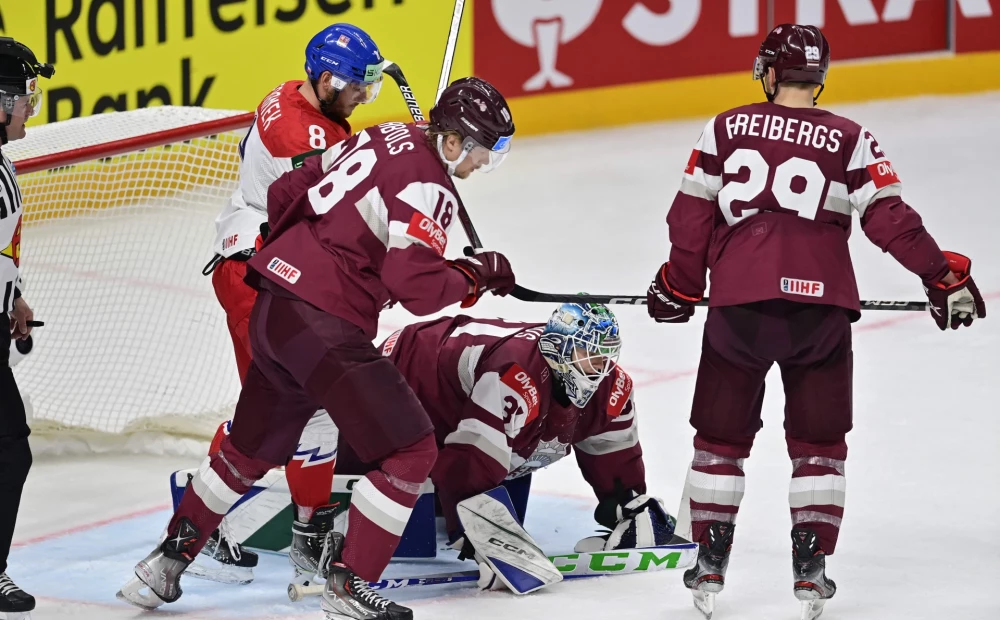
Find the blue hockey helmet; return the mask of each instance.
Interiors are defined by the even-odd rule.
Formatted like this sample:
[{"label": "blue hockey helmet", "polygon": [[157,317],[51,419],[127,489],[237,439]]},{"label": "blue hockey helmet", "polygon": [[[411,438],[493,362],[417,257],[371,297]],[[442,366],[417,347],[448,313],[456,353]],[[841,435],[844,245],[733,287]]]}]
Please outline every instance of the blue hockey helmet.
[{"label": "blue hockey helmet", "polygon": [[556,376],[561,380],[567,396],[575,407],[584,407],[597,390],[602,380],[611,374],[617,362],[621,347],[621,339],[617,319],[607,307],[601,304],[581,303],[564,303],[555,310],[549,319],[539,339],[539,349]]},{"label": "blue hockey helmet", "polygon": [[366,93],[365,103],[370,103],[377,98],[382,82],[382,72],[384,60],[373,39],[361,29],[350,24],[338,23],[323,29],[311,39],[306,48],[305,70],[311,80],[319,80],[324,71],[332,74],[332,85],[336,90],[341,91],[352,83],[363,87]]}]

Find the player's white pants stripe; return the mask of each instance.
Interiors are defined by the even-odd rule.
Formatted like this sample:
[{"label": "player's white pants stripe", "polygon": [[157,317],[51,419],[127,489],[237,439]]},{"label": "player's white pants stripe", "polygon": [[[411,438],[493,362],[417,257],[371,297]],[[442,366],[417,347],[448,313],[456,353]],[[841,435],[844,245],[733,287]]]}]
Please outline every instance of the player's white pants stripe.
[{"label": "player's white pants stripe", "polygon": [[791,479],[789,491],[789,506],[793,509],[802,508],[810,506],[836,506],[843,509],[845,503],[846,477],[829,473],[828,475],[795,477]]},{"label": "player's white pants stripe", "polygon": [[351,509],[359,512],[365,517],[384,530],[396,536],[402,536],[403,532],[411,514],[411,509],[396,502],[378,490],[366,476],[354,486],[351,501]]},{"label": "player's white pants stripe", "polygon": [[197,473],[192,479],[191,488],[202,501],[208,509],[217,514],[225,515],[229,510],[243,495],[231,489],[210,466],[210,458],[206,458],[202,463]]},{"label": "player's white pants stripe", "polygon": [[693,470],[689,470],[687,483],[689,487],[688,492],[689,498],[697,503],[739,507],[745,491],[745,477],[741,476],[710,474]]}]

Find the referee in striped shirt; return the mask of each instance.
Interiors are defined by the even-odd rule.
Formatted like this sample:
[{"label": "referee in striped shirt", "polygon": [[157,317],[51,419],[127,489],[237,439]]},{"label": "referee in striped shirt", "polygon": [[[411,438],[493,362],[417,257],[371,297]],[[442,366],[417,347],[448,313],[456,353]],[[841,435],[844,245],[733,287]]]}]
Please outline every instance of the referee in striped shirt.
[{"label": "referee in striped shirt", "polygon": [[11,162],[2,151],[2,144],[25,137],[25,122],[40,111],[42,98],[38,82],[39,77],[49,78],[55,71],[51,65],[39,63],[29,48],[8,37],[0,37],[0,249],[0,293],[2,300],[0,324],[7,320],[10,327],[8,331],[0,330],[0,612],[28,612],[34,608],[35,600],[16,585],[5,573],[23,485],[32,461],[28,440],[29,431],[23,402],[9,364],[11,338],[26,339],[31,332],[32,310],[21,295],[19,274],[22,210],[22,198]]}]

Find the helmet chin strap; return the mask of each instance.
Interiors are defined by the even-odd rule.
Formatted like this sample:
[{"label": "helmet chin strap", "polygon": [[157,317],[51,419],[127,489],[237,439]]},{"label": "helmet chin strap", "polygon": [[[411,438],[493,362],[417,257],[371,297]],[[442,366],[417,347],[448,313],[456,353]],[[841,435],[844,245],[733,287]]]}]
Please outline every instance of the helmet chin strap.
[{"label": "helmet chin strap", "polygon": [[320,96],[319,87],[319,80],[311,81],[311,83],[314,93],[319,103],[320,113],[332,121],[339,124],[342,120],[335,112],[333,108],[342,91],[333,88],[334,96],[331,101],[327,101]]},{"label": "helmet chin strap", "polygon": [[469,153],[463,147],[461,155],[454,161],[448,160],[444,153],[443,149],[444,135],[437,135],[437,150],[440,158],[447,168],[450,176],[454,176],[456,169],[464,160]]}]

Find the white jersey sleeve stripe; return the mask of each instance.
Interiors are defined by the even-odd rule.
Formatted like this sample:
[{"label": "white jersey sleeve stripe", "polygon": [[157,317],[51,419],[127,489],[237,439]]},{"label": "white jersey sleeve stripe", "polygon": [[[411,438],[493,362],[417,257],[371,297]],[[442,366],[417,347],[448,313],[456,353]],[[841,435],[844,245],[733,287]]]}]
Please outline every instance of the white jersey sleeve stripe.
[{"label": "white jersey sleeve stripe", "polygon": [[483,421],[473,418],[467,418],[460,421],[455,430],[444,439],[444,445],[455,444],[462,444],[471,446],[476,448],[497,462],[505,471],[509,471],[511,458],[511,448],[507,440],[506,434],[491,427]]}]

